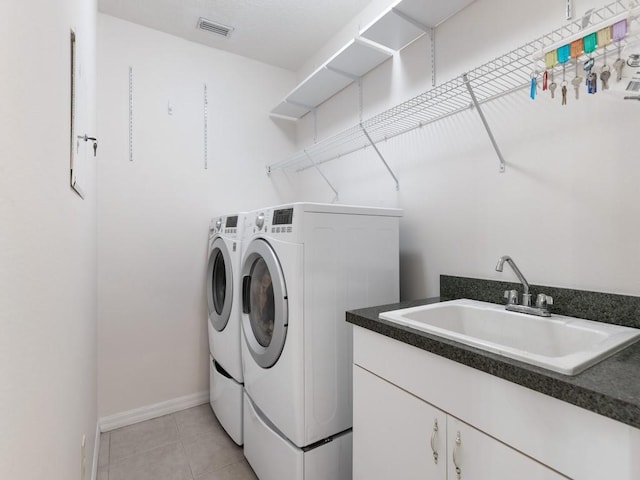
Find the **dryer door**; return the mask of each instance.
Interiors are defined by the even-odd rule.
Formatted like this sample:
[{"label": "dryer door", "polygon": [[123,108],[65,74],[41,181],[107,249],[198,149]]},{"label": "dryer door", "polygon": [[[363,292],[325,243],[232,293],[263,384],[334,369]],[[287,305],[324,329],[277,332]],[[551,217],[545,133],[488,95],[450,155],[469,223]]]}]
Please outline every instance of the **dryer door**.
[{"label": "dryer door", "polygon": [[244,335],[250,353],[257,364],[264,368],[269,368],[276,363],[284,347],[288,323],[288,306],[286,286],[281,267],[277,257],[270,245],[264,239],[255,239],[249,244],[244,256],[242,271],[242,295],[243,313],[242,317]]},{"label": "dryer door", "polygon": [[222,331],[226,326],[230,317],[233,295],[233,274],[230,253],[224,240],[220,237],[216,237],[211,248],[207,273],[207,291],[209,318],[214,328],[218,331]]}]

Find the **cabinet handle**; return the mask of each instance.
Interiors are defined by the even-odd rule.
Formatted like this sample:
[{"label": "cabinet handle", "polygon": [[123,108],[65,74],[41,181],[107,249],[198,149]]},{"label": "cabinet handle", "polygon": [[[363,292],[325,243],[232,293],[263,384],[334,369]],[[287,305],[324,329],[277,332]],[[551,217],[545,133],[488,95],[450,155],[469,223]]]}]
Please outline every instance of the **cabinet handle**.
[{"label": "cabinet handle", "polygon": [[459,449],[461,446],[461,436],[459,431],[458,431],[456,436],[455,445],[453,452],[453,462],[456,470],[457,478],[459,480],[461,480],[461,471],[460,467],[458,463],[458,453]]},{"label": "cabinet handle", "polygon": [[436,418],[434,422],[433,430],[430,443],[433,455],[434,463],[437,464],[438,462],[438,453],[436,447],[436,441],[438,429],[438,423]]}]

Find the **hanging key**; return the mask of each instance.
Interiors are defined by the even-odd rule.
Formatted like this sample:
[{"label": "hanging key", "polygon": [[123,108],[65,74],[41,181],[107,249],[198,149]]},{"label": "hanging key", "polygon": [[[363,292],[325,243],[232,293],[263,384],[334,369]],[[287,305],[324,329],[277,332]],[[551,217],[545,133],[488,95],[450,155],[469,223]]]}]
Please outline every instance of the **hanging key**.
[{"label": "hanging key", "polygon": [[602,90],[606,90],[609,89],[608,82],[611,76],[610,68],[608,65],[604,65],[601,70],[600,77],[601,83],[602,81]]},{"label": "hanging key", "polygon": [[589,93],[593,93],[591,92],[592,80],[592,70],[594,66],[595,62],[593,58],[590,58],[584,62],[583,65],[583,69],[585,73],[585,84],[587,87],[587,92]]},{"label": "hanging key", "polygon": [[618,82],[622,80],[622,75],[623,67],[625,66],[625,62],[623,59],[619,58],[614,62],[613,66],[616,73],[616,79]]},{"label": "hanging key", "polygon": [[588,75],[587,86],[588,84],[588,92],[589,94],[593,94],[597,93],[597,81],[598,75],[594,72],[590,72]]},{"label": "hanging key", "polygon": [[576,100],[579,99],[579,90],[583,80],[583,77],[579,76],[578,69],[578,59],[576,59],[575,62],[575,77],[571,82],[572,85],[575,91],[575,96]]},{"label": "hanging key", "polygon": [[551,98],[554,99],[555,97],[555,91],[557,87],[557,85],[554,80],[554,73],[552,69],[551,71],[551,82],[548,87],[549,92],[550,90]]},{"label": "hanging key", "polygon": [[571,82],[572,85],[575,91],[575,97],[577,101],[579,98],[580,87],[582,86],[583,78],[584,77],[576,76]]},{"label": "hanging key", "polygon": [[562,99],[562,105],[566,105],[567,103],[567,87],[566,82],[563,82],[561,89]]},{"label": "hanging key", "polygon": [[94,157],[98,156],[97,155],[98,142],[96,137],[90,137],[86,134],[82,135],[78,135],[77,138],[77,145],[79,148],[79,140],[83,140],[85,142],[91,141],[93,143]]}]

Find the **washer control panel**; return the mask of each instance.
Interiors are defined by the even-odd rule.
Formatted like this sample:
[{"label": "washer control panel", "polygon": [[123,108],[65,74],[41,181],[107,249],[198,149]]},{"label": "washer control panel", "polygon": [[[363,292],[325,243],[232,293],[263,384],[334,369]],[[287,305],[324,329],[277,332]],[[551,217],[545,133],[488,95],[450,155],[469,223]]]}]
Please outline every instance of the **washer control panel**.
[{"label": "washer control panel", "polygon": [[237,234],[238,230],[238,215],[235,216],[221,217],[212,220],[209,230],[209,235],[211,236],[220,233],[233,235]]},{"label": "washer control panel", "polygon": [[237,232],[238,218],[237,214],[236,216],[230,216],[226,218],[224,233],[231,234],[236,234]]}]

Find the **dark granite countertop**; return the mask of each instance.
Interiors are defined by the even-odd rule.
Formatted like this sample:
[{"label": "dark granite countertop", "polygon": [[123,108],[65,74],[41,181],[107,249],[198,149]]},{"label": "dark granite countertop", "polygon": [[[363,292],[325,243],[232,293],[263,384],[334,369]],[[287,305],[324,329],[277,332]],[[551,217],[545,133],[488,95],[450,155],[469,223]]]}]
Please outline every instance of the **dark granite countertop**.
[{"label": "dark granite countertop", "polygon": [[635,427],[640,429],[640,341],[630,346],[575,376],[567,376],[433,335],[408,327],[398,325],[378,318],[379,313],[392,310],[439,302],[440,297],[348,311],[346,315],[347,322],[367,329],[509,381]]}]

